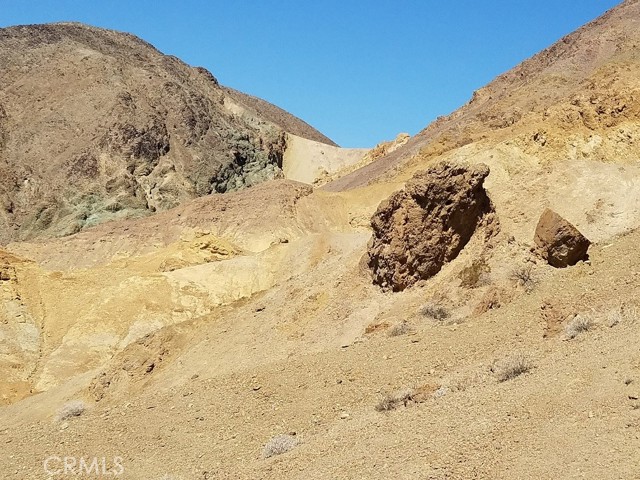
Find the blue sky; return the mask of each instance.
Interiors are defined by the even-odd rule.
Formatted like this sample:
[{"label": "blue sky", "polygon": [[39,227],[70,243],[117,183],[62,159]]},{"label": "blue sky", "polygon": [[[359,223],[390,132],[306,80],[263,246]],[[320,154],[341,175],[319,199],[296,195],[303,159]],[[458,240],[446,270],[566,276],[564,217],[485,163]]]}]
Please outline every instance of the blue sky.
[{"label": "blue sky", "polygon": [[268,100],[302,118],[343,146],[368,147],[404,131],[414,135],[438,116],[451,112],[466,102],[475,89],[619,3],[615,0],[395,0],[321,0],[317,1],[287,0],[206,1],[130,0],[88,1],[83,0],[3,0],[0,10],[0,26],[70,20],[133,33],[148,41],[165,53],[176,55],[191,65],[207,67],[223,84]]}]

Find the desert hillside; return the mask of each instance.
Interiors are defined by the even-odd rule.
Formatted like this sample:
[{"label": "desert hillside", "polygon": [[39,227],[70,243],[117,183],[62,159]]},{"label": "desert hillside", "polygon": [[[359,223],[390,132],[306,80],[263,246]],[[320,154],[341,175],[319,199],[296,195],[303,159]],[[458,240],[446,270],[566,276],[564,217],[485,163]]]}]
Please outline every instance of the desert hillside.
[{"label": "desert hillside", "polygon": [[131,35],[77,24],[64,23],[13,27],[0,30],[0,172],[0,242],[49,235],[67,235],[108,220],[146,215],[176,206],[190,199],[216,192],[234,191],[270,179],[282,177],[283,154],[286,149],[286,133],[334,146],[333,142],[299,119],[264,101],[221,86],[213,75],[203,68],[193,68],[174,57],[164,55],[149,44]]},{"label": "desert hillside", "polygon": [[[621,5],[478,90],[468,104],[409,139],[404,134],[369,151],[341,149],[279,109],[220,86],[207,74],[159,54],[133,37],[77,26],[27,27],[45,34],[26,43],[19,29],[0,30],[0,39],[18,37],[16,51],[39,51],[58,41],[79,48],[58,30],[100,39],[115,57],[145,51],[180,78],[180,91],[207,91],[205,106],[223,126],[247,132],[257,158],[270,148],[280,151],[276,167],[257,159],[255,186],[247,170],[235,170],[234,188],[177,189],[185,195],[140,216],[108,216],[62,236],[30,238],[41,196],[28,197],[16,186],[24,223],[15,227],[0,252],[0,443],[8,454],[0,456],[1,477],[16,480],[47,478],[42,464],[50,456],[105,459],[106,469],[123,468],[121,478],[138,480],[273,479],[639,479],[640,451],[640,251],[640,57],[640,1],[632,0]],[[194,159],[208,148],[213,129],[179,148],[188,135],[183,103],[164,106],[171,148],[159,158],[176,166],[163,182],[184,181]],[[72,147],[98,153],[116,179],[137,178],[131,152],[121,157],[78,132]],[[39,165],[28,177],[57,183],[60,202],[69,202],[62,177],[50,176]],[[48,151],[59,139],[53,126],[45,150],[46,131],[31,134],[34,153]],[[106,169],[83,185],[87,192],[106,192]],[[37,59],[15,53],[25,69],[46,68]],[[116,73],[105,74],[104,98],[117,93],[112,87]],[[66,211],[60,206],[54,227],[37,230],[56,234]],[[158,113],[145,103],[134,110],[147,118]],[[31,165],[25,152],[13,166]],[[102,122],[87,109],[84,122]],[[167,74],[155,66],[150,82]],[[151,99],[158,91],[143,91],[136,98]],[[2,152],[14,151],[15,133]],[[276,132],[279,140],[268,144],[267,132]],[[143,178],[160,175],[157,165]],[[10,105],[3,87],[0,103]],[[136,129],[134,143],[145,137]]]},{"label": "desert hillside", "polygon": [[640,52],[637,47],[640,41],[640,30],[636,27],[640,14],[640,1],[626,0],[618,7],[574,32],[515,68],[501,75],[489,84],[473,93],[468,104],[449,115],[438,119],[414,137],[402,148],[361,170],[334,182],[325,188],[335,191],[364,185],[384,175],[393,176],[400,169],[408,173],[407,161],[418,166],[473,143],[480,147],[504,144],[545,162],[590,159],[606,162],[633,163],[636,157],[628,156],[629,149],[637,145],[638,91],[640,87]]}]

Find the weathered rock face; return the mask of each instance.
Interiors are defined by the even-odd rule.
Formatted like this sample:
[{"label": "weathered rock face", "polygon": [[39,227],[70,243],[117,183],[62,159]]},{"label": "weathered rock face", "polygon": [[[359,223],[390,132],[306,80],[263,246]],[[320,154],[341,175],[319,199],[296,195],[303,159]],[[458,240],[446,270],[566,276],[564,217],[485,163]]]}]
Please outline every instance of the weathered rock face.
[{"label": "weathered rock face", "polygon": [[588,259],[587,252],[591,242],[585,237],[569,222],[552,210],[546,209],[542,214],[537,225],[535,233],[534,240],[538,253],[547,260],[549,264],[557,268],[564,268],[568,266],[575,265],[578,261]]},{"label": "weathered rock face", "polygon": [[8,404],[21,399],[33,392],[29,376],[36,368],[42,340],[41,332],[31,307],[25,300],[28,289],[21,285],[25,271],[29,268],[30,262],[0,249],[0,337],[1,341],[0,360],[0,405]]},{"label": "weathered rock face", "polygon": [[[285,131],[332,143],[308,125],[274,106],[226,89],[206,69],[190,67],[174,57],[164,55],[150,45],[131,35],[82,25],[62,24],[21,26],[0,29],[0,206],[0,243],[46,235],[64,235],[112,219],[143,215],[170,208],[198,196],[233,191],[282,176],[282,158],[285,147]],[[229,109],[230,100],[242,111]]]},{"label": "weathered rock face", "polygon": [[455,258],[467,243],[486,215],[494,210],[483,186],[484,179],[490,174],[487,165],[467,166],[448,163],[441,163],[424,172],[415,175],[406,185],[405,189],[394,194],[380,205],[372,219],[373,236],[368,245],[367,262],[373,274],[374,283],[386,289],[400,291],[423,279],[428,279],[440,271],[444,264]]}]

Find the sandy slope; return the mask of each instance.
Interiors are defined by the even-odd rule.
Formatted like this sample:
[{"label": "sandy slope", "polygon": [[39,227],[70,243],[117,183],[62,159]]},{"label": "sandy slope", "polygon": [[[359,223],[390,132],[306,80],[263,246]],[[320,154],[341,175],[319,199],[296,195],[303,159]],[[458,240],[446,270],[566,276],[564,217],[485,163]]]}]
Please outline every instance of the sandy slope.
[{"label": "sandy slope", "polygon": [[[640,385],[636,304],[640,257],[632,253],[639,237],[636,232],[592,249],[592,263],[566,271],[537,266],[538,285],[530,295],[518,290],[510,303],[496,311],[442,325],[419,314],[417,307],[444,287],[446,271],[435,282],[399,295],[381,294],[360,274],[357,251],[345,250],[345,239],[320,243],[335,254],[320,260],[312,272],[288,280],[266,293],[161,333],[161,343],[117,355],[105,374],[119,380],[100,392],[105,396],[95,404],[96,388],[86,390],[78,380],[5,409],[1,440],[10,444],[14,458],[2,458],[0,468],[10,478],[39,478],[42,457],[60,450],[69,455],[123,455],[129,478],[159,478],[166,473],[186,478],[226,478],[548,478],[635,478],[640,418],[633,399]],[[595,328],[574,340],[565,342],[561,334],[543,337],[549,327],[540,308],[546,301],[567,312],[594,312]],[[443,386],[447,389],[442,397],[426,396],[422,402],[385,414],[373,410],[382,393],[410,386],[433,392]],[[491,363],[518,350],[526,353],[536,368],[515,380],[500,384],[490,370]],[[272,435],[295,431],[305,442],[291,454],[266,460],[260,458],[260,448]],[[91,406],[86,416],[64,423],[51,423],[51,418],[66,399],[85,397]],[[369,323],[410,321],[415,333],[398,337],[364,333]],[[609,327],[610,314],[625,305],[627,313],[619,324]],[[327,290],[316,285],[318,280],[345,287]],[[147,358],[156,358],[156,368],[145,374]],[[499,273],[493,273],[493,284],[509,283]],[[119,365],[132,365],[122,380]],[[466,302],[480,292],[466,291]],[[456,288],[449,284],[451,299]]]}]

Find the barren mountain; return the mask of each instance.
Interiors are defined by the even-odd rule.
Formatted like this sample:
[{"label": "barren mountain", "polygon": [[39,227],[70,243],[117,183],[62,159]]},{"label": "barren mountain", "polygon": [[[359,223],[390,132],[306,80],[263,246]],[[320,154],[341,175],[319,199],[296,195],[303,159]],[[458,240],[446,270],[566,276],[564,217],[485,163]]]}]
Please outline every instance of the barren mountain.
[{"label": "barren mountain", "polygon": [[[0,441],[7,455],[0,456],[2,478],[21,480],[54,477],[66,457],[77,463],[70,470],[77,475],[80,461],[103,460],[108,470],[122,465],[124,479],[147,480],[387,478],[412,479],[639,479],[640,443],[640,250],[640,117],[639,1],[628,1],[479,90],[470,103],[407,141],[404,135],[369,152],[343,151],[299,130],[290,134],[282,165],[285,177],[235,191],[224,188],[147,216],[105,222],[72,235],[9,243],[0,253]],[[224,89],[222,101],[235,123],[254,117],[263,105]],[[212,79],[182,65],[189,74],[184,87],[204,84],[219,92]],[[292,129],[280,112],[270,109],[263,117]],[[247,130],[263,136],[260,125],[249,124]],[[176,118],[175,136],[187,128]],[[331,178],[322,189],[311,184]],[[86,123],[99,121],[86,111]]]},{"label": "barren mountain", "polygon": [[212,74],[203,68],[192,68],[174,57],[164,55],[145,42],[131,35],[75,24],[53,24],[15,27],[0,30],[0,229],[0,242],[49,234],[68,234],[110,219],[144,215],[175,206],[189,199],[215,192],[231,191],[282,176],[282,159],[286,143],[285,132],[331,145],[335,144],[302,121],[266,102],[220,86]]}]

